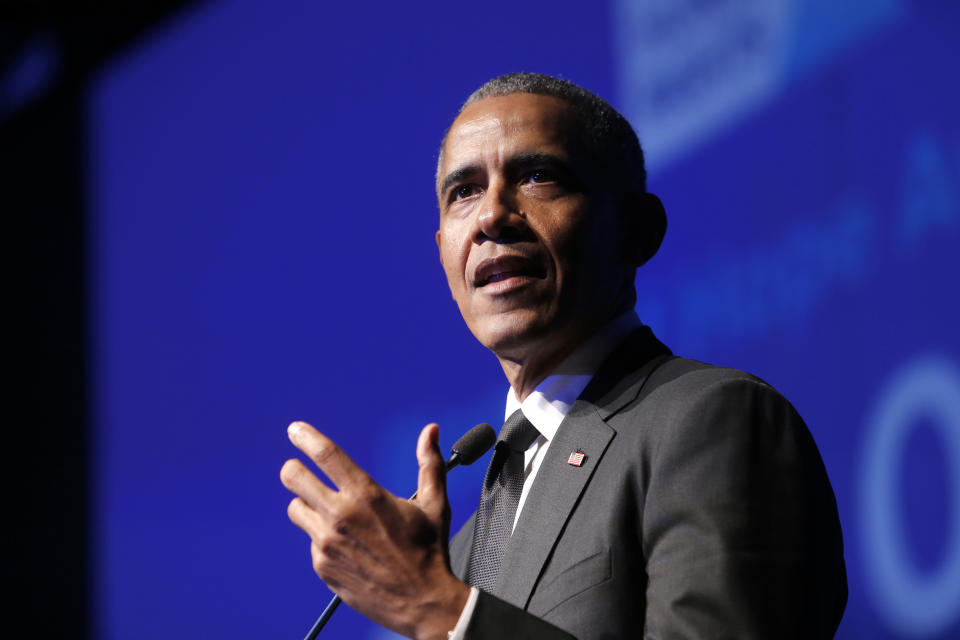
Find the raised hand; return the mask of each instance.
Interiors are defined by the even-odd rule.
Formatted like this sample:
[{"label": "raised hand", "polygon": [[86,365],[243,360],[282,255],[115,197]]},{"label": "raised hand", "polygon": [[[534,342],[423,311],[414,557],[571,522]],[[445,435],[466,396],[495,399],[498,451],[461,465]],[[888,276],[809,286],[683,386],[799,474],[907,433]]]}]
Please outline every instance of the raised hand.
[{"label": "raised hand", "polygon": [[446,493],[443,458],[438,447],[438,426],[430,423],[421,432],[415,449],[419,466],[417,498],[409,502],[384,490],[331,440],[305,422],[293,422],[287,430],[291,441],[327,476],[337,489],[328,487],[298,459],[288,460],[281,469],[281,480],[296,496],[287,507],[290,519],[310,536],[313,567],[318,576],[354,609],[382,625],[408,637],[420,639],[446,638],[446,632],[454,627],[469,594],[469,588],[450,573],[447,548],[450,514]]}]

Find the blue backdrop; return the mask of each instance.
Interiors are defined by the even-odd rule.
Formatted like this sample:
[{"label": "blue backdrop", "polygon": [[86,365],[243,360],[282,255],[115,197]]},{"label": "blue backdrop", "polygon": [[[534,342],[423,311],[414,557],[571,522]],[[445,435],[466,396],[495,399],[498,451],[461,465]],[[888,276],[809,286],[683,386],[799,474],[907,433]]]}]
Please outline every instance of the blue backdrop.
[{"label": "blue backdrop", "polygon": [[[438,421],[445,446],[476,421],[501,422],[506,384],[496,362],[467,332],[445,286],[433,238],[437,220],[433,181],[438,141],[463,98],[485,79],[508,71],[529,70],[562,75],[610,99],[636,126],[650,158],[650,186],[667,206],[670,224],[663,250],[638,276],[638,312],[677,353],[753,371],[783,391],[803,414],[820,447],[837,495],[845,537],[851,595],[840,638],[951,638],[960,635],[960,266],[960,91],[957,86],[956,4],[919,0],[781,0],[576,3],[522,4],[496,0],[474,8],[446,3],[301,3],[240,0],[200,5],[170,21],[102,70],[89,92],[92,325],[94,408],[92,557],[97,638],[301,638],[330,595],[310,568],[307,537],[287,521],[279,468],[294,452],[284,431],[291,419],[308,419],[338,441],[384,485],[404,496],[416,486],[415,438],[423,423]],[[456,527],[474,507],[486,458],[450,480]],[[330,637],[383,638],[392,636],[344,607],[329,626]]]}]

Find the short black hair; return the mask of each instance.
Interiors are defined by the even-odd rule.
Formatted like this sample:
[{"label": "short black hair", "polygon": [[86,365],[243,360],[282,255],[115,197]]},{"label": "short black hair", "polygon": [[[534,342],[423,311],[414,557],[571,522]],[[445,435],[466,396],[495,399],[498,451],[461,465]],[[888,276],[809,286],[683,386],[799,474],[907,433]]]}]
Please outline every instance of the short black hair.
[{"label": "short black hair", "polygon": [[[610,186],[642,193],[646,191],[646,173],[643,153],[636,133],[628,121],[606,101],[593,93],[569,81],[551,76],[537,73],[519,72],[498,76],[486,82],[472,93],[459,109],[457,116],[468,106],[482,99],[521,93],[551,96],[565,101],[572,107],[580,122],[585,148],[595,162],[605,169],[611,180]],[[447,133],[445,133],[438,160],[438,172]]]}]

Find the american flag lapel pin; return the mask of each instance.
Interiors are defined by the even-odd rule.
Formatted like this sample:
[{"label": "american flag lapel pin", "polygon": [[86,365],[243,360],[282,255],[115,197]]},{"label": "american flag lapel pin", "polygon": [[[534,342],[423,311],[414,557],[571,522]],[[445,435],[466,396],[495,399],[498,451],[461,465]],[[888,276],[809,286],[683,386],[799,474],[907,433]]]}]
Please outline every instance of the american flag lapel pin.
[{"label": "american flag lapel pin", "polygon": [[581,448],[578,447],[576,451],[570,453],[567,462],[569,465],[578,467],[582,466],[585,456],[585,455]]}]

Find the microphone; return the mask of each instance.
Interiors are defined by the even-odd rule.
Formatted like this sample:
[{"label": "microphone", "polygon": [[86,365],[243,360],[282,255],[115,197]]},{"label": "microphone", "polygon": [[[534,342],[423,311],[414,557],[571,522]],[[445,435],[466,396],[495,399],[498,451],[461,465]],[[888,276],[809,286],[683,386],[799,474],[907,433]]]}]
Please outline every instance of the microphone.
[{"label": "microphone", "polygon": [[451,448],[451,456],[446,463],[445,473],[459,465],[469,466],[476,461],[494,445],[497,437],[494,428],[487,423],[481,423],[476,425],[457,440]]},{"label": "microphone", "polygon": [[[496,443],[496,432],[489,423],[479,423],[469,430],[455,442],[451,449],[451,455],[445,464],[444,475],[459,465],[470,465],[481,457]],[[303,640],[314,640],[331,617],[336,609],[342,601],[339,595],[335,595],[328,604],[321,615]],[[417,495],[415,491],[409,500],[415,499]]]}]

